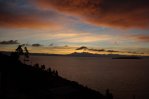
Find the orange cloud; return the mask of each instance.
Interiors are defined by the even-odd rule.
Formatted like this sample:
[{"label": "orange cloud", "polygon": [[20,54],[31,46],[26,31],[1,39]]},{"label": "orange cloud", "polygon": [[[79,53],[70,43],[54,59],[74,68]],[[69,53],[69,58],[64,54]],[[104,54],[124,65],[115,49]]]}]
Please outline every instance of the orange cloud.
[{"label": "orange cloud", "polygon": [[87,22],[100,26],[110,26],[114,27],[133,28],[149,28],[149,5],[148,7],[149,1],[147,0],[62,0],[64,1],[58,0],[36,0],[36,2],[40,7],[54,9],[60,12],[63,12],[72,15],[76,15],[80,17],[86,21]]},{"label": "orange cloud", "polygon": [[7,14],[9,15],[0,15],[0,27],[4,27],[15,28],[45,28],[54,27],[58,27],[57,24],[56,24],[52,22],[45,22],[41,20],[39,20],[41,19],[35,16],[19,16],[15,15],[17,16],[11,15]]},{"label": "orange cloud", "polygon": [[149,35],[136,35],[132,37],[135,38],[137,40],[145,42],[149,42]]},{"label": "orange cloud", "polygon": [[18,1],[12,1],[4,0],[6,1],[1,1],[0,4],[0,27],[18,28],[41,28],[58,27],[58,24],[57,24],[52,21],[48,20],[44,20],[44,14],[43,17],[41,11],[33,9],[26,7],[24,7],[18,3],[20,1],[16,2]]},{"label": "orange cloud", "polygon": [[121,39],[124,38],[128,38],[124,40],[129,41],[137,41],[147,43],[149,43],[149,35],[145,34],[138,34],[134,35],[126,35],[121,38]]},{"label": "orange cloud", "polygon": [[11,40],[7,41],[0,41],[0,44],[6,45],[9,44],[7,45],[12,44],[18,44],[20,43],[16,40]]}]

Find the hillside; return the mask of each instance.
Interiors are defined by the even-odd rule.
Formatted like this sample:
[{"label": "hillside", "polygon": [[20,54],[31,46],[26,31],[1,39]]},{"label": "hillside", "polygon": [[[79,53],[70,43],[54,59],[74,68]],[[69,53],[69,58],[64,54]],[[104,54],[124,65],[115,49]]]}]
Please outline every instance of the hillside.
[{"label": "hillside", "polygon": [[33,65],[35,66],[27,65],[22,63],[14,57],[1,54],[0,55],[0,81],[1,87],[0,85],[1,91],[0,89],[1,97],[5,97],[7,99],[113,99],[110,97],[111,95],[108,90],[106,95],[102,95],[102,94],[89,88],[83,86],[74,81],[70,81],[59,76],[57,71],[50,68],[47,70],[45,70],[45,66],[44,65],[40,66],[37,64]]}]

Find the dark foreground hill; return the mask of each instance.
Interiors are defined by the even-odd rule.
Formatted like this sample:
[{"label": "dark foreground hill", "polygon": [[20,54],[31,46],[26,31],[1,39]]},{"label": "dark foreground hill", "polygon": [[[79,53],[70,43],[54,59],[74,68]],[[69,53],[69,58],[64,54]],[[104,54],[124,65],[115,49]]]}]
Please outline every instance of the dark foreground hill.
[{"label": "dark foreground hill", "polygon": [[81,85],[76,82],[67,80],[59,76],[57,71],[54,71],[49,68],[48,70],[45,70],[45,68],[43,64],[41,67],[37,64],[33,66],[24,64],[20,62],[21,61],[15,59],[15,57],[5,56],[7,55],[0,54],[0,99],[112,99],[112,94],[108,93],[110,92],[108,90],[106,95],[102,95],[102,94],[98,92],[88,88]]}]

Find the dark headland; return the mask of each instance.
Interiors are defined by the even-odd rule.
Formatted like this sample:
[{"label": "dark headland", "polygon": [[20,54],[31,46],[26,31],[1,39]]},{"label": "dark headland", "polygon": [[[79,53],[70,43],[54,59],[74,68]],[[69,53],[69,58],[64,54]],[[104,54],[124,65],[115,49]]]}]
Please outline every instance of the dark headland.
[{"label": "dark headland", "polygon": [[24,64],[18,60],[13,56],[8,56],[0,53],[0,99],[113,99],[113,97],[111,93],[110,93],[108,89],[104,95],[97,91],[91,89],[82,85],[78,84],[77,82],[68,80],[61,77],[56,70],[53,70],[50,68],[46,70],[44,65],[35,64],[34,66]]}]

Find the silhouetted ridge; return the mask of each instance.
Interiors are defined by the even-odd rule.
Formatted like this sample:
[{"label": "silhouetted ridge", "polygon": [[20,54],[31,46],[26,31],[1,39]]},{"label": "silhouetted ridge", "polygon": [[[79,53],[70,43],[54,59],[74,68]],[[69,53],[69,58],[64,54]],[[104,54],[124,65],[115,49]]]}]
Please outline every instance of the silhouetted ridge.
[{"label": "silhouetted ridge", "polygon": [[50,68],[49,67],[46,71],[44,65],[39,66],[39,64],[36,64],[33,66],[25,64],[22,63],[13,56],[8,56],[1,54],[0,55],[0,80],[1,84],[0,89],[1,87],[0,93],[1,91],[1,97],[5,97],[5,99],[112,99],[113,97],[112,98],[108,98],[100,93],[91,89],[88,88],[81,85],[76,82],[67,80],[59,76],[57,70],[53,70]]}]

